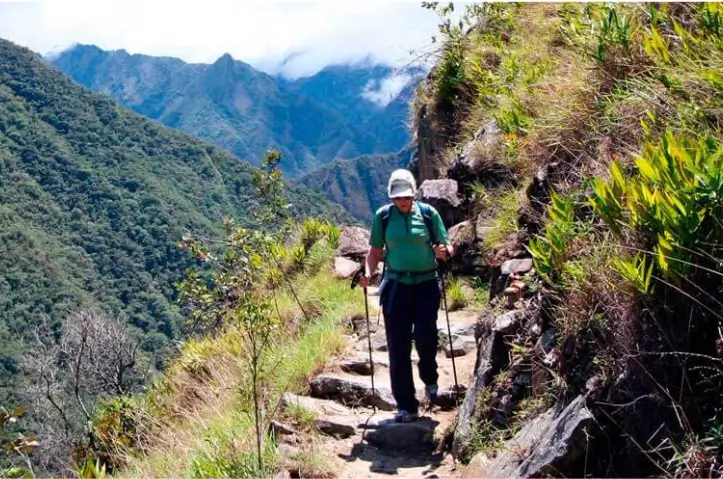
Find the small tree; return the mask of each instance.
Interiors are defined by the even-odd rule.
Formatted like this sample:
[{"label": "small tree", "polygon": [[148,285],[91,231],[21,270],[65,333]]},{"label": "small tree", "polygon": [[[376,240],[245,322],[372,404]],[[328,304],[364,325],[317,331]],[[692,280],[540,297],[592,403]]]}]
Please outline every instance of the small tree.
[{"label": "small tree", "polygon": [[238,226],[230,219],[225,219],[226,239],[220,252],[216,254],[210,251],[208,246],[192,238],[184,238],[180,245],[189,250],[201,264],[205,265],[206,275],[195,268],[188,271],[185,280],[179,283],[180,299],[189,317],[187,325],[190,334],[213,334],[228,326],[241,328],[244,337],[243,359],[249,368],[252,391],[258,464],[259,470],[263,469],[262,448],[265,402],[270,369],[267,355],[279,323],[279,318],[274,315],[269,293],[262,279],[279,273],[281,268],[276,254],[282,239],[293,225],[288,211],[290,207],[281,195],[283,184],[278,164],[281,159],[280,153],[271,149],[264,159],[261,166],[254,174],[253,181],[261,200],[259,209],[252,215],[262,229],[255,231]]}]

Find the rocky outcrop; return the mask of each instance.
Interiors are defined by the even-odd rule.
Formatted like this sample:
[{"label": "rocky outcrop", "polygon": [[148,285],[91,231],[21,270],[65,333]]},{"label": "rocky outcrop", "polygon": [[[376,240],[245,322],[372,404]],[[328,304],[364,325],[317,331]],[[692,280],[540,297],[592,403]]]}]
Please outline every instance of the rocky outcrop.
[{"label": "rocky outcrop", "polygon": [[449,228],[464,219],[465,212],[460,209],[461,201],[458,195],[458,186],[456,181],[447,179],[438,179],[436,180],[427,180],[419,186],[416,197],[418,199],[433,206],[439,213],[446,227]]},{"label": "rocky outcrop", "polygon": [[478,404],[478,399],[482,392],[491,382],[495,374],[508,363],[508,357],[507,350],[503,342],[503,334],[494,331],[481,341],[471,386],[466,393],[459,415],[458,426],[453,440],[452,453],[459,457],[465,454],[471,439],[475,433],[474,429],[474,420]]},{"label": "rocky outcrop", "polygon": [[491,458],[482,452],[474,456],[462,477],[486,477],[527,478],[557,476],[577,476],[574,466],[577,459],[586,451],[588,444],[588,435],[592,432],[593,416],[586,406],[584,396],[579,396],[560,412],[556,413],[553,407],[523,426],[513,438],[505,442],[503,447],[495,457]]},{"label": "rocky outcrop", "polygon": [[[416,125],[415,138],[418,147],[417,151],[410,164],[410,169],[415,175],[419,185],[426,180],[439,178],[447,162],[445,154],[447,142],[454,132],[454,106],[449,102],[440,102],[439,104],[431,105],[424,103],[417,108],[415,121]],[[427,82],[431,81],[428,77]]]},{"label": "rocky outcrop", "polygon": [[489,261],[483,251],[485,233],[490,229],[483,220],[465,220],[453,226],[448,232],[451,242],[454,247],[454,253],[450,262],[450,271],[454,274],[473,276],[478,276],[484,278],[490,278],[490,266]]},{"label": "rocky outcrop", "polygon": [[446,177],[457,181],[460,186],[460,195],[464,198],[468,198],[471,191],[470,186],[475,183],[481,184],[487,188],[494,188],[503,185],[509,185],[516,186],[518,182],[517,176],[513,170],[499,159],[502,134],[496,122],[492,120],[479,128],[472,139],[462,149],[460,153],[449,166],[446,173]]}]

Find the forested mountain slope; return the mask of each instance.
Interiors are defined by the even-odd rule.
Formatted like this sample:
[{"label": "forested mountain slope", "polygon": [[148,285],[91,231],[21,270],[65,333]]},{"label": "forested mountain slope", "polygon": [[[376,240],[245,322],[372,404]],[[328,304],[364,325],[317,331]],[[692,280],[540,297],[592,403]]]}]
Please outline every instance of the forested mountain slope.
[{"label": "forested mountain slope", "polygon": [[[125,110],[110,100],[78,85],[30,51],[0,39],[0,376],[7,387],[18,372],[17,358],[20,351],[16,344],[45,315],[58,325],[69,312],[81,306],[95,306],[123,317],[146,333],[145,349],[162,351],[176,335],[180,314],[174,286],[190,259],[176,246],[185,231],[212,238],[221,233],[222,219],[226,214],[246,223],[254,203],[250,165],[219,148]],[[290,186],[287,193],[297,215],[314,214],[343,221],[351,219],[347,213],[302,186]]]}]

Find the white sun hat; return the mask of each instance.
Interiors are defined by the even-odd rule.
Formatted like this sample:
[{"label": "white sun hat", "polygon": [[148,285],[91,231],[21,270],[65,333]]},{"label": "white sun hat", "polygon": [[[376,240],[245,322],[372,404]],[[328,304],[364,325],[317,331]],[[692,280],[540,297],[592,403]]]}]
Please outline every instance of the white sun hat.
[{"label": "white sun hat", "polygon": [[388,184],[388,198],[407,197],[413,197],[416,192],[416,182],[412,173],[405,169],[397,169],[391,173]]}]

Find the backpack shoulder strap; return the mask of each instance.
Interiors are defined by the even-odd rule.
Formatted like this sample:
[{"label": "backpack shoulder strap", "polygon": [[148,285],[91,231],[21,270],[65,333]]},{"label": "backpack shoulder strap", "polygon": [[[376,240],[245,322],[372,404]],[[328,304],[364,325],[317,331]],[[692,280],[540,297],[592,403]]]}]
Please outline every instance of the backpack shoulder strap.
[{"label": "backpack shoulder strap", "polygon": [[381,220],[382,236],[385,243],[386,243],[386,232],[389,222],[391,214],[391,204],[387,204],[382,208],[381,213]]},{"label": "backpack shoulder strap", "polygon": [[432,212],[429,205],[425,203],[420,202],[419,205],[426,227],[430,236],[430,240],[432,244],[436,244],[436,240],[432,217]]}]

